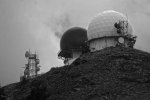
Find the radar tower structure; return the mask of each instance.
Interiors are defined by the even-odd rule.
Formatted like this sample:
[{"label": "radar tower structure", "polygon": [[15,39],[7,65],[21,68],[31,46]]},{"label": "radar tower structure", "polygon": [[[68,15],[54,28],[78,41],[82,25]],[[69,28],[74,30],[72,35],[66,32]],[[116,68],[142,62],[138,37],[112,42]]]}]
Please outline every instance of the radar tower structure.
[{"label": "radar tower structure", "polygon": [[25,57],[27,60],[27,64],[26,62],[25,67],[22,68],[25,68],[24,72],[24,76],[22,76],[26,79],[28,79],[36,77],[38,75],[38,71],[40,71],[40,67],[42,67],[38,65],[40,61],[38,57],[38,54],[35,52],[33,55],[30,51],[31,50],[27,51],[26,50]]}]

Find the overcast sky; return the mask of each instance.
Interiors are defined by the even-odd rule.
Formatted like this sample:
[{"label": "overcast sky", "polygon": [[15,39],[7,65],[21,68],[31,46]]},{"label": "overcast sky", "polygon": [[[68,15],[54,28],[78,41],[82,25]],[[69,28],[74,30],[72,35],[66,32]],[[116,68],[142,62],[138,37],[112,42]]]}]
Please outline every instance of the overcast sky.
[{"label": "overcast sky", "polygon": [[150,52],[150,46],[148,45],[150,42],[150,35],[149,31],[150,25],[150,4],[149,0],[0,0],[0,84],[4,85],[19,81],[20,73],[24,72],[22,68],[26,62],[24,55],[25,51],[30,49],[33,52],[38,50],[39,57],[41,61],[40,65],[42,65],[41,72],[49,71],[51,67],[59,66],[63,65],[62,61],[56,57],[59,50],[59,44],[60,38],[64,31],[73,26],[80,26],[86,28],[91,19],[99,13],[105,10],[110,10],[110,9],[118,11],[123,13],[128,16],[131,23],[134,28],[135,32],[138,36],[135,48]]}]

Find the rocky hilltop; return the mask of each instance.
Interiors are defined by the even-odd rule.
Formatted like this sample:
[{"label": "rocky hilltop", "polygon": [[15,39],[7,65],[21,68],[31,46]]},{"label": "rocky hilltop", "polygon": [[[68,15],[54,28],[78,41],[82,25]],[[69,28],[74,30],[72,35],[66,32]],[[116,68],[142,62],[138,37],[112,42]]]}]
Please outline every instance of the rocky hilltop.
[{"label": "rocky hilltop", "polygon": [[118,47],[110,47],[99,51],[87,53],[83,55],[71,64],[72,65],[53,68],[48,72],[34,79],[24,81],[6,86],[1,88],[0,97],[7,100],[150,100],[150,54],[142,51],[130,48]]}]

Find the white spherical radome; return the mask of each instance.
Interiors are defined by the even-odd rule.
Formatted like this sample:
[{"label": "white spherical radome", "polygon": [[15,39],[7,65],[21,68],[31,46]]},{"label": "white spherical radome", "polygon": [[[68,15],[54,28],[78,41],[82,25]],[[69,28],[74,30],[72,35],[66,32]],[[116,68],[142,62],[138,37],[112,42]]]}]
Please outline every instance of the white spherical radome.
[{"label": "white spherical radome", "polygon": [[130,22],[129,22],[127,17],[121,13],[111,10],[107,10],[109,11],[105,11],[99,14],[97,15],[99,16],[94,17],[92,21],[89,24],[87,32],[88,40],[89,41],[93,39],[105,37],[110,36],[119,36],[119,34],[117,34],[117,30],[114,25],[114,24],[119,22],[120,21],[127,21],[128,23],[127,34],[129,34],[133,35],[133,30]]}]

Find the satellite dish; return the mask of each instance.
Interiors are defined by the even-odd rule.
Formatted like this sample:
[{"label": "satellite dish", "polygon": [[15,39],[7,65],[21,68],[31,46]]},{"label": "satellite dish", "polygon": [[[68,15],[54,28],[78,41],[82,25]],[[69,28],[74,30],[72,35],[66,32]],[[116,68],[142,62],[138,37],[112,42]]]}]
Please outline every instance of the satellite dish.
[{"label": "satellite dish", "polygon": [[40,68],[38,67],[37,66],[36,71],[40,71]]},{"label": "satellite dish", "polygon": [[25,75],[28,75],[28,69],[25,69],[24,72]]},{"label": "satellite dish", "polygon": [[25,56],[27,59],[30,55],[29,51],[26,51]]},{"label": "satellite dish", "polygon": [[118,40],[119,43],[123,44],[124,42],[124,38],[123,37],[119,37]]},{"label": "satellite dish", "polygon": [[25,64],[25,67],[28,67],[28,64]]}]

